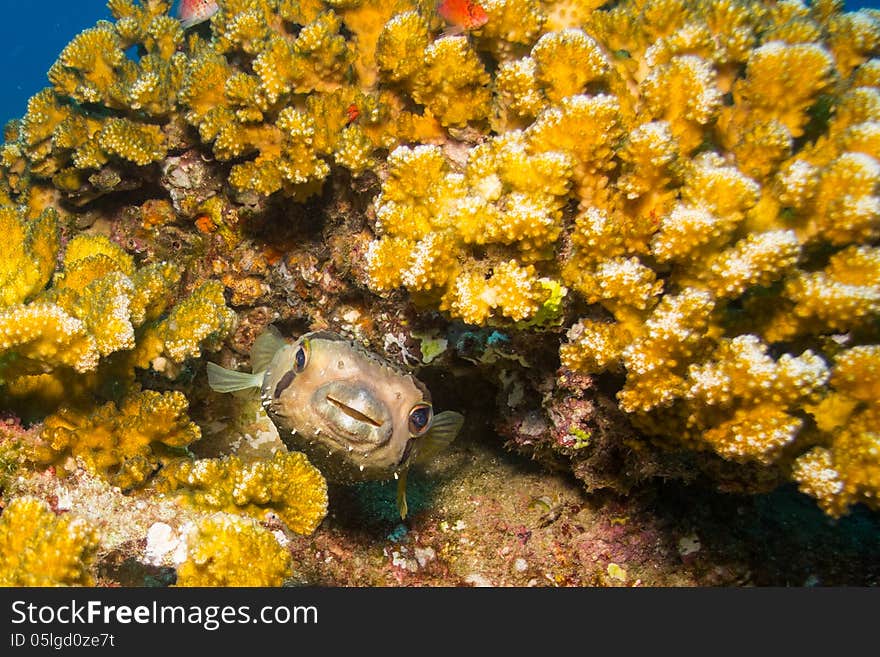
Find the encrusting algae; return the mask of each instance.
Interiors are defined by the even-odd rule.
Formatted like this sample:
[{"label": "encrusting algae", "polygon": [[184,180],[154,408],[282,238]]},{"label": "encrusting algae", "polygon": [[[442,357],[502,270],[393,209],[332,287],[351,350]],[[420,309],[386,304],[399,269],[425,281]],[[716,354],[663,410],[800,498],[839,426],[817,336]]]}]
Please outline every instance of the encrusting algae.
[{"label": "encrusting algae", "polygon": [[[333,329],[422,365],[414,337],[444,345],[433,366],[454,371],[449,360],[460,355],[496,389],[497,430],[517,449],[568,461],[590,489],[638,477],[665,454],[686,454],[691,471],[750,492],[793,481],[830,516],[844,516],[857,503],[880,509],[880,438],[877,427],[880,291],[880,14],[870,8],[848,14],[835,2],[529,0],[485,0],[469,18],[429,0],[217,0],[204,14],[171,16],[171,1],[109,0],[113,21],[102,21],[73,38],[48,73],[49,86],[31,99],[24,117],[7,125],[0,160],[0,391],[3,407],[35,425],[2,445],[24,471],[51,466],[60,475],[83,468],[133,495],[166,495],[197,508],[256,516],[269,507],[294,532],[311,533],[326,514],[326,482],[313,465],[282,448],[255,458],[204,448],[204,353],[217,351],[232,370],[239,366],[256,334],[279,317],[290,326]],[[179,572],[179,583],[244,583],[238,569],[265,538],[249,519],[201,526],[205,549]],[[597,381],[615,385],[626,437],[598,430]],[[278,584],[291,570],[280,551],[258,582]],[[594,468],[621,460],[630,464],[614,475]]]}]

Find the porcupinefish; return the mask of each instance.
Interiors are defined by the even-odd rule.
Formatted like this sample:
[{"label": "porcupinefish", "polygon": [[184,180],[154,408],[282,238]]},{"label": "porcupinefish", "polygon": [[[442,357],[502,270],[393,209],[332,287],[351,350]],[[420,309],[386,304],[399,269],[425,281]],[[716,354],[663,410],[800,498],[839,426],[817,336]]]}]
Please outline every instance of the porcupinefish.
[{"label": "porcupinefish", "polygon": [[406,475],[411,464],[427,462],[454,439],[463,424],[464,416],[451,410],[434,414],[429,391],[417,378],[400,370],[351,341],[335,333],[323,331],[306,333],[291,344],[272,326],[256,339],[251,354],[252,374],[234,371],[209,362],[207,366],[209,386],[217,392],[231,392],[260,387],[263,406],[289,446],[303,452],[328,480],[344,483],[397,478],[397,502],[401,517],[406,518]]},{"label": "porcupinefish", "polygon": [[217,2],[212,0],[180,0],[177,11],[177,16],[181,23],[181,26],[185,29],[208,20],[219,10],[219,6]]}]

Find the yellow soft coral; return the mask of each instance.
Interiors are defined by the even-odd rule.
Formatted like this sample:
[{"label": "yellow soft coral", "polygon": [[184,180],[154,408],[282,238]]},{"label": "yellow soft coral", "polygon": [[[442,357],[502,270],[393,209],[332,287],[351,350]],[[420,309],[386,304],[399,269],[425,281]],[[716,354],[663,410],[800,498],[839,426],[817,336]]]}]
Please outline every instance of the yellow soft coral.
[{"label": "yellow soft coral", "polygon": [[415,70],[412,79],[412,96],[415,101],[425,106],[446,126],[456,126],[487,117],[491,96],[488,85],[490,78],[476,54],[469,46],[467,40],[454,37],[444,37],[433,42],[424,51],[422,67]]},{"label": "yellow soft coral", "polygon": [[804,239],[821,238],[835,245],[844,245],[854,242],[864,242],[880,237],[880,200],[877,191],[880,180],[880,163],[871,156],[860,153],[844,153],[829,164],[821,173],[818,179],[812,208],[803,231]]},{"label": "yellow soft coral", "polygon": [[31,497],[22,497],[11,500],[0,515],[0,586],[6,587],[15,586],[93,586],[94,580],[91,569],[98,546],[98,534],[84,522],[66,515],[56,516],[44,501]]},{"label": "yellow soft coral", "polygon": [[225,58],[206,48],[198,52],[188,60],[188,66],[179,91],[180,100],[187,109],[186,116],[187,120],[200,126],[215,112],[226,104],[225,88],[227,79],[231,78],[233,70]]},{"label": "yellow soft coral", "polygon": [[652,305],[656,296],[662,291],[663,283],[657,280],[655,272],[634,257],[629,258],[618,257],[601,260],[592,267],[579,269],[575,272],[566,271],[566,281],[582,294],[589,303],[601,303],[613,313],[617,314],[621,306],[630,306],[643,310]]},{"label": "yellow soft coral", "polygon": [[135,267],[133,258],[120,247],[105,236],[80,234],[69,241],[65,248],[63,260],[64,273],[59,276],[59,282],[64,282],[65,286],[74,288],[80,291],[89,283],[93,281],[98,276],[91,276],[84,280],[79,276],[79,282],[73,282],[71,274],[84,265],[92,268],[100,261],[107,262],[108,271],[117,271],[130,277],[134,272]]},{"label": "yellow soft coral", "polygon": [[854,503],[863,502],[875,509],[880,503],[880,436],[876,429],[880,413],[880,346],[874,344],[853,347],[842,351],[835,359],[830,381],[834,391],[813,409],[817,423],[831,435],[827,446],[814,447],[795,461],[792,476],[799,484],[802,491],[816,498],[820,506],[829,514],[836,517],[845,514]]},{"label": "yellow soft coral", "polygon": [[571,328],[567,334],[568,342],[560,346],[560,359],[563,366],[576,371],[598,373],[608,370],[618,370],[624,346],[628,343],[631,337],[621,325],[609,322],[582,319]]},{"label": "yellow soft coral", "polygon": [[307,73],[296,83],[296,90],[301,93],[319,90],[330,91],[343,83],[355,54],[345,37],[340,33],[342,21],[334,11],[325,11],[313,21],[302,27],[293,44],[295,55],[306,64],[300,68]]},{"label": "yellow soft coral", "polygon": [[186,358],[199,356],[201,348],[216,350],[223,339],[234,326],[235,318],[234,312],[226,307],[223,295],[223,285],[216,281],[207,281],[180,303],[174,306],[166,318],[147,328],[134,356],[139,366],[146,367],[150,364],[159,369],[165,367],[154,360],[163,356],[179,366]]},{"label": "yellow soft coral", "polygon": [[716,117],[721,107],[722,96],[710,64],[701,58],[691,55],[676,56],[668,63],[654,68],[641,84],[641,91],[646,104],[646,109],[651,119],[667,121],[673,134],[679,142],[681,151],[689,154],[699,145],[703,137],[703,127]]},{"label": "yellow soft coral", "polygon": [[777,120],[786,126],[793,137],[802,136],[808,117],[807,111],[815,101],[818,95],[830,86],[833,67],[833,61],[827,51],[815,44],[802,44],[790,45],[779,42],[769,42],[752,51],[747,64],[746,77],[734,85],[735,106],[747,108],[754,120]]},{"label": "yellow soft coral", "polygon": [[[56,405],[65,397],[81,401],[108,379],[123,387],[132,381],[135,367],[153,367],[171,377],[178,375],[184,359],[199,355],[201,348],[215,349],[234,324],[234,314],[226,308],[220,283],[206,283],[171,308],[176,299],[181,269],[166,262],[137,268],[132,257],[106,236],[79,234],[67,243],[61,267],[51,279],[51,285],[42,285],[37,293],[25,293],[44,260],[53,268],[58,248],[52,211],[47,211],[31,222],[33,239],[48,230],[42,241],[29,248],[24,244],[18,256],[31,257],[35,266],[20,270],[10,281],[8,289],[34,298],[0,309],[0,387],[4,396],[20,398],[41,397],[46,404]],[[90,376],[76,378],[74,372]]]},{"label": "yellow soft coral", "polygon": [[[618,401],[639,427],[665,447],[696,450],[701,465],[720,459],[751,464],[741,472],[782,481],[802,459],[834,463],[835,477],[797,479],[806,487],[850,476],[852,494],[819,502],[833,514],[869,498],[871,471],[867,434],[844,436],[842,425],[868,422],[864,404],[821,374],[820,363],[837,363],[842,352],[878,342],[877,245],[880,228],[880,68],[873,57],[880,42],[876,12],[845,13],[838,2],[685,1],[485,0],[488,23],[452,36],[430,2],[397,0],[382,4],[344,0],[221,0],[211,23],[183,33],[165,1],[110,0],[115,23],[103,23],[73,40],[51,72],[52,87],[33,97],[23,120],[10,126],[0,157],[0,200],[23,207],[5,218],[16,243],[0,260],[6,307],[1,365],[4,395],[43,393],[82,399],[108,378],[131,386],[135,365],[175,376],[201,346],[214,348],[231,325],[216,285],[174,310],[179,269],[155,264],[138,268],[104,248],[78,258],[76,237],[59,272],[47,271],[58,250],[45,238],[33,239],[45,207],[76,207],[155,167],[171,149],[212,155],[233,193],[187,200],[184,215],[203,210],[220,226],[220,209],[241,216],[276,204],[255,197],[277,194],[299,201],[315,194],[340,168],[366,182],[375,170],[381,189],[367,215],[375,234],[367,250],[363,284],[384,295],[402,287],[421,308],[441,309],[452,319],[522,331],[547,330],[546,317],[580,319],[559,351],[563,367],[583,372],[612,371],[625,378]],[[738,366],[781,398],[757,399],[740,385]],[[792,397],[779,382],[798,371],[814,381]],[[38,260],[43,268],[32,280],[15,272]],[[43,337],[35,325],[44,318],[51,328]],[[11,317],[23,317],[25,327],[11,329]]]},{"label": "yellow soft coral", "polygon": [[503,132],[508,126],[519,127],[535,117],[544,108],[546,101],[543,93],[538,85],[535,62],[531,57],[502,63],[495,77],[495,101],[497,117],[493,117],[497,125],[492,126],[499,132]]},{"label": "yellow soft coral", "polygon": [[[182,54],[176,54],[167,61],[158,55],[149,54],[140,59],[137,72],[131,75],[124,93],[126,98],[132,109],[139,110],[153,117],[163,117],[174,110],[177,91],[184,76],[186,59]],[[170,46],[160,45],[163,49]]]},{"label": "yellow soft coral", "polygon": [[271,459],[245,462],[235,456],[216,459],[178,460],[171,463],[162,470],[158,485],[160,490],[180,493],[183,497],[199,507],[251,515],[261,519],[270,513],[276,514],[291,531],[301,534],[312,534],[327,513],[327,485],[321,473],[309,462],[303,453],[278,451]]},{"label": "yellow soft coral", "polygon": [[619,155],[624,165],[616,186],[631,199],[650,194],[657,194],[675,180],[678,174],[678,145],[670,129],[669,123],[664,121],[652,121],[640,125],[629,133],[626,142]]},{"label": "yellow soft coral", "polygon": [[[694,423],[704,423],[704,438],[714,450],[726,458],[739,461],[754,460],[769,464],[778,454],[780,449],[794,440],[804,421],[792,414],[793,410],[816,398],[830,375],[823,359],[814,353],[807,351],[796,357],[786,353],[775,362],[767,353],[767,348],[757,336],[746,334],[722,341],[709,361],[690,367],[688,373],[689,388],[686,394]],[[734,409],[731,417],[728,412]]]},{"label": "yellow soft coral", "polygon": [[424,19],[415,11],[398,13],[386,24],[378,39],[376,50],[376,59],[380,70],[389,80],[397,82],[410,78],[421,64],[424,51],[430,41],[428,26]]},{"label": "yellow soft coral", "polygon": [[[575,179],[585,184],[588,176],[604,172],[614,167],[613,159],[615,150],[619,146],[624,134],[619,104],[613,96],[601,94],[594,96],[578,95],[567,97],[557,106],[552,106],[542,112],[525,132],[531,150],[536,153],[556,151],[564,153],[572,158],[575,164]],[[603,185],[601,180],[593,184]]]},{"label": "yellow soft coral", "polygon": [[874,405],[880,400],[880,345],[863,345],[850,348],[837,355],[835,359],[831,382],[836,391],[840,392],[855,400],[869,404]]},{"label": "yellow soft coral", "polygon": [[184,587],[205,586],[244,587],[280,586],[291,571],[291,556],[271,533],[250,520],[217,514],[200,522],[188,537],[187,560],[178,567],[176,585]]},{"label": "yellow soft coral", "polygon": [[144,484],[163,460],[173,454],[174,449],[184,447],[201,438],[201,430],[187,418],[188,401],[180,392],[143,391],[127,396],[118,406],[110,402],[88,413],[71,408],[63,408],[46,419],[38,443],[34,446],[30,458],[38,462],[62,464],[67,456],[75,456],[89,470],[105,477],[122,489]]},{"label": "yellow soft coral", "polygon": [[800,252],[800,246],[794,231],[770,231],[763,233],[753,233],[730,248],[719,253],[708,262],[709,268],[703,275],[709,289],[719,298],[738,297],[748,288],[767,286],[779,279],[795,264]]},{"label": "yellow soft coral", "polygon": [[59,245],[56,211],[49,209],[45,210],[36,220],[27,220],[18,209],[3,205],[0,209],[0,234],[4,235],[0,247],[0,309],[25,301],[37,294],[48,284],[55,267],[54,257]]},{"label": "yellow soft coral", "polygon": [[495,311],[508,318],[517,321],[533,317],[547,297],[546,289],[540,283],[532,266],[520,267],[513,261],[505,261],[494,266],[490,274],[481,271],[465,272],[458,276],[441,302],[440,309],[445,310],[471,324],[484,324]]},{"label": "yellow soft coral", "polygon": [[821,507],[830,515],[837,517],[846,513],[851,505],[863,501],[873,508],[877,507],[880,490],[880,459],[876,456],[880,450],[880,434],[875,430],[877,418],[876,413],[871,424],[861,422],[850,430],[843,431],[835,439],[830,448],[815,447],[796,460],[792,476],[799,484],[801,491],[815,498]]},{"label": "yellow soft coral", "polygon": [[834,58],[837,69],[844,75],[848,75],[858,66],[869,60],[875,55],[880,43],[880,21],[877,16],[866,11],[861,11],[835,16],[829,22],[829,47]]},{"label": "yellow soft coral", "polygon": [[0,312],[0,382],[4,383],[23,374],[37,373],[60,366],[70,367],[79,372],[86,372],[97,367],[99,356],[94,338],[88,334],[83,323],[70,315],[57,305],[45,303],[12,306]]},{"label": "yellow soft coral", "polygon": [[481,4],[487,16],[486,24],[479,31],[479,41],[492,51],[499,60],[508,60],[521,50],[530,46],[540,37],[546,18],[544,3],[538,0],[483,0]]},{"label": "yellow soft coral", "polygon": [[[313,146],[316,126],[313,119],[306,113],[287,108],[281,112],[275,129],[255,134],[259,135],[250,145],[260,150],[260,154],[255,160],[233,166],[230,176],[230,182],[240,189],[251,190],[267,195],[279,190],[284,186],[304,185],[312,181],[321,181],[329,172],[329,167]],[[248,132],[243,132],[241,142],[232,146],[233,152],[250,150]],[[225,146],[222,134],[215,148]]]},{"label": "yellow soft coral", "polygon": [[852,246],[831,256],[828,266],[824,270],[811,273],[802,272],[788,280],[785,287],[785,296],[793,302],[793,308],[784,307],[784,312],[794,315],[794,323],[788,321],[775,324],[771,334],[774,339],[786,339],[803,332],[824,332],[852,330],[875,318],[880,312],[880,252],[877,248]]},{"label": "yellow soft coral", "polygon": [[474,149],[463,174],[454,173],[439,148],[430,146],[400,147],[389,156],[390,169],[377,204],[377,221],[385,235],[371,245],[367,255],[367,269],[374,289],[384,292],[400,285],[428,299],[439,299],[441,308],[471,323],[481,323],[498,316],[517,321],[533,318],[549,295],[534,264],[521,264],[500,252],[481,258],[471,249],[475,245],[506,247],[527,263],[553,258],[551,248],[561,233],[561,198],[567,193],[572,172],[571,158],[557,152],[530,154],[523,133],[514,133]]},{"label": "yellow soft coral", "polygon": [[113,88],[117,80],[117,69],[126,59],[121,43],[112,23],[101,20],[96,27],[81,32],[64,49],[56,62],[49,71],[49,78],[57,92],[62,95],[68,96],[81,103],[103,103],[117,104],[113,96]]},{"label": "yellow soft coral", "polygon": [[732,418],[705,430],[703,438],[716,452],[727,459],[743,461],[756,460],[762,463],[769,463],[774,460],[782,448],[795,440],[803,423],[799,418],[794,417],[774,405],[759,406],[740,408],[735,411]]},{"label": "yellow soft coral", "polygon": [[708,293],[689,288],[679,294],[664,296],[644,324],[644,335],[638,337],[623,350],[623,361],[628,374],[626,383],[618,396],[622,408],[628,412],[646,412],[657,407],[667,405],[684,394],[686,387],[686,367],[688,362],[705,347],[710,327],[710,314],[715,304],[714,299]]},{"label": "yellow soft coral", "polygon": [[586,85],[602,78],[608,72],[610,65],[598,42],[581,30],[571,28],[555,32],[550,32],[541,37],[531,50],[531,57],[535,63],[535,77],[550,102],[558,102],[568,96],[582,93]]},{"label": "yellow soft coral", "polygon": [[167,23],[168,14],[172,3],[166,0],[148,0],[142,3],[131,0],[109,0],[107,4],[109,10],[116,19],[116,29],[127,42],[136,42],[144,38],[145,34],[156,19],[160,19]]},{"label": "yellow soft coral", "polygon": [[162,159],[166,153],[164,136],[159,127],[151,125],[142,125],[126,119],[111,119],[104,126],[97,136],[97,142],[106,153],[112,154],[140,165],[145,165]]}]

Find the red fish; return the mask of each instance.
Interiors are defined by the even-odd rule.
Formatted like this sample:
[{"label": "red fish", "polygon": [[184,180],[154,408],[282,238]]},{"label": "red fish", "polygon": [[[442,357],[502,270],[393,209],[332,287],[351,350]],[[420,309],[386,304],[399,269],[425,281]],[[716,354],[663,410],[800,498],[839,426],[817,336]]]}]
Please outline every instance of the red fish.
[{"label": "red fish", "polygon": [[360,111],[355,103],[351,103],[348,107],[346,111],[347,119],[347,124],[353,123],[360,115]]},{"label": "red fish", "polygon": [[218,2],[211,0],[180,0],[177,11],[177,16],[180,21],[183,28],[185,29],[208,20],[219,10]]},{"label": "red fish", "polygon": [[437,7],[438,14],[443,18],[454,28],[462,30],[472,30],[477,29],[486,24],[488,20],[488,16],[482,6],[474,0],[439,0]]}]

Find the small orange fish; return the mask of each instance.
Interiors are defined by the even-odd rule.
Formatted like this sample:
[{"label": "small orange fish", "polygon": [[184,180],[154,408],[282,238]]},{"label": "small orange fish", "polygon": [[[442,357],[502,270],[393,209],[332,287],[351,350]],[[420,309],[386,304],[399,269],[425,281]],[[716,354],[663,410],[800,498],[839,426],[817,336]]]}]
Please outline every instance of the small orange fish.
[{"label": "small orange fish", "polygon": [[360,115],[360,111],[355,103],[351,103],[348,107],[346,111],[347,119],[347,124],[352,124]]},{"label": "small orange fish", "polygon": [[183,28],[187,29],[195,25],[209,20],[219,9],[218,2],[211,0],[180,0],[177,11],[177,16],[180,21]]},{"label": "small orange fish", "polygon": [[453,27],[463,30],[472,30],[477,29],[486,24],[488,20],[488,16],[482,6],[474,0],[440,0],[437,5],[437,12],[443,18]]}]

